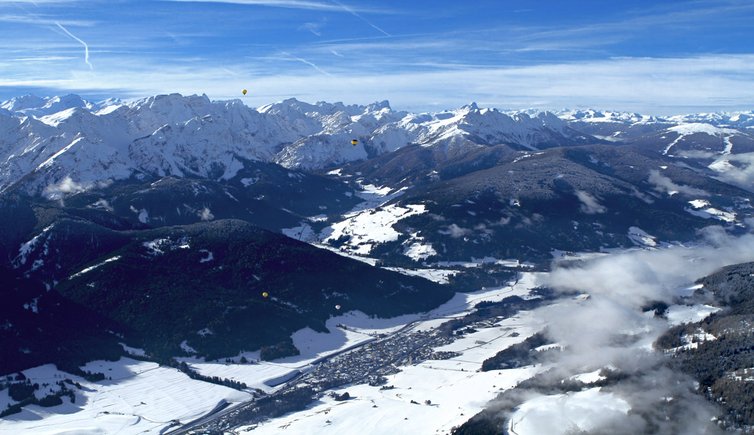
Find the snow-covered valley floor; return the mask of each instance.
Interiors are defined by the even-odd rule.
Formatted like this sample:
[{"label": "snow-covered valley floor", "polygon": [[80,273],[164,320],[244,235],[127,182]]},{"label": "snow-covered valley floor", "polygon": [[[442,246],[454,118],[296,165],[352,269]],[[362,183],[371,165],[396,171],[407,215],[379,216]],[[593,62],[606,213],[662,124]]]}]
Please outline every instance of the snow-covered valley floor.
[{"label": "snow-covered valley floor", "polygon": [[405,315],[388,319],[372,318],[359,311],[351,311],[329,319],[326,323],[330,333],[320,333],[309,328],[305,328],[294,333],[292,337],[295,345],[300,351],[300,355],[285,358],[269,362],[259,360],[259,352],[247,352],[232,359],[237,362],[242,356],[255,364],[243,364],[219,362],[210,362],[187,358],[181,358],[203,375],[221,377],[243,382],[252,387],[268,392],[273,391],[278,388],[267,385],[276,379],[284,378],[294,372],[307,370],[312,364],[328,356],[360,345],[395,332],[409,324],[414,324],[414,330],[424,330],[436,327],[450,318],[462,316],[470,312],[475,304],[482,301],[496,302],[511,296],[526,296],[537,283],[537,273],[526,273],[521,276],[518,281],[508,286],[482,290],[470,293],[457,293],[450,301],[427,313]]},{"label": "snow-covered valley floor", "polygon": [[[83,389],[76,389],[76,400],[73,404],[65,397],[63,405],[47,408],[28,405],[23,412],[0,419],[0,433],[71,434],[90,434],[113,433],[124,434],[159,433],[175,421],[186,423],[206,414],[223,402],[233,404],[251,400],[252,394],[192,379],[175,369],[148,362],[123,358],[117,362],[94,361],[81,368],[88,371],[105,373],[106,381],[93,382],[59,371],[51,364],[27,370],[23,373],[33,382],[52,385],[66,378],[79,383]],[[300,355],[270,362],[258,361],[258,352],[248,352],[233,358],[231,363],[183,358],[195,369],[205,375],[237,380],[269,393],[281,387],[264,383],[284,378],[295,371],[305,371],[311,364],[328,356],[391,334],[409,325],[415,330],[429,330],[449,319],[468,314],[479,301],[498,301],[513,295],[525,297],[536,284],[537,274],[528,272],[509,286],[487,289],[471,293],[460,293],[441,306],[427,313],[407,315],[389,319],[372,318],[360,312],[347,312],[328,321],[329,335],[304,328],[293,335],[294,343],[302,351]],[[448,414],[451,406],[459,410],[441,426],[454,425],[481,408],[501,388],[507,388],[531,374],[529,369],[499,380],[499,387],[482,388],[494,374],[476,372],[482,361],[506,346],[522,340],[535,331],[523,313],[460,339],[446,348],[436,349],[463,352],[464,357],[449,360],[431,361],[408,367],[389,381],[397,387],[391,392],[384,392],[375,387],[357,386],[348,390],[362,398],[348,403],[372,407],[371,401],[381,397],[395,408],[416,400],[430,414]],[[5,406],[11,402],[7,390],[0,392],[0,405]],[[419,386],[427,375],[433,380],[424,392]],[[463,399],[466,390],[471,391],[479,389],[480,395]],[[242,356],[255,363],[242,364],[238,362]],[[266,430],[274,431],[278,420],[274,420]],[[434,405],[423,405],[428,398]]]},{"label": "snow-covered valley floor", "polygon": [[448,433],[451,428],[459,425],[478,412],[502,390],[512,388],[519,382],[532,376],[540,368],[532,366],[518,369],[481,372],[479,368],[484,360],[494,355],[501,349],[521,341],[538,330],[541,325],[525,311],[516,316],[499,321],[487,328],[481,329],[436,350],[460,352],[461,356],[445,360],[429,360],[415,365],[403,367],[401,372],[387,377],[390,390],[362,384],[334,390],[338,395],[347,392],[353,398],[342,402],[326,396],[308,409],[268,421],[258,426],[241,427],[235,431],[242,433],[254,429],[252,433],[267,434],[291,433],[300,434],[323,433],[357,433],[368,434],[391,433]]}]

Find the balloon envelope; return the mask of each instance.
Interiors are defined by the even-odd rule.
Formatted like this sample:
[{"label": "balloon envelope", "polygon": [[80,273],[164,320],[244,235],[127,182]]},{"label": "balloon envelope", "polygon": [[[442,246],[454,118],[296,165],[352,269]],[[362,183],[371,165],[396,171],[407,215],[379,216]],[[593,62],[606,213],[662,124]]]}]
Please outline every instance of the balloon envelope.
[{"label": "balloon envelope", "polygon": [[247,94],[247,90],[245,89],[243,89],[242,92],[243,95],[246,95]]},{"label": "balloon envelope", "polygon": [[269,293],[265,291],[266,292],[262,292],[262,296],[265,298],[267,298],[269,295]]}]

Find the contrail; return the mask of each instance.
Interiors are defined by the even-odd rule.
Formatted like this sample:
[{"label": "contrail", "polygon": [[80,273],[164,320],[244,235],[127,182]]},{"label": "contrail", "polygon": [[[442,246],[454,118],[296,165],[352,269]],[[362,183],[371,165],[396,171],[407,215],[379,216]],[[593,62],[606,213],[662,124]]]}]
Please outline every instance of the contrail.
[{"label": "contrail", "polygon": [[318,71],[323,74],[328,76],[333,77],[333,75],[322,69],[315,64],[314,63],[302,58],[294,56],[287,52],[283,52],[281,53],[287,56],[288,56],[292,59],[300,62],[310,66]]},{"label": "contrail", "polygon": [[74,35],[58,22],[55,22],[58,28],[59,28],[64,32],[70,37],[83,45],[85,50],[85,56],[84,60],[87,65],[93,70],[93,66],[89,60],[89,48],[86,42],[82,40]]},{"label": "contrail", "polygon": [[362,16],[357,13],[351,8],[344,4],[336,0],[331,0],[332,2],[339,6],[344,10],[348,12],[356,17],[360,19],[373,28],[387,36],[392,36],[392,35],[369,21]]}]

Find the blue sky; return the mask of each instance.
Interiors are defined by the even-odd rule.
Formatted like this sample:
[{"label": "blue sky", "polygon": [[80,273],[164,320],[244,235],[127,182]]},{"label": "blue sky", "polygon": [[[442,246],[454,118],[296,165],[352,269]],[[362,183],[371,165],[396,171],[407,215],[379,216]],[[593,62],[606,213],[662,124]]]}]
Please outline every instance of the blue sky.
[{"label": "blue sky", "polygon": [[131,98],[163,93],[206,94],[213,99],[241,98],[241,88],[250,90],[244,101],[253,107],[291,97],[312,102],[321,100],[363,104],[388,98],[394,108],[410,110],[440,110],[473,102],[502,109],[586,107],[663,114],[699,111],[754,110],[754,2],[747,0],[694,0],[609,2],[602,0],[474,1],[252,0],[214,1],[160,0],[144,1],[0,0],[0,100],[25,93],[52,95],[74,92],[93,99],[112,97]]}]

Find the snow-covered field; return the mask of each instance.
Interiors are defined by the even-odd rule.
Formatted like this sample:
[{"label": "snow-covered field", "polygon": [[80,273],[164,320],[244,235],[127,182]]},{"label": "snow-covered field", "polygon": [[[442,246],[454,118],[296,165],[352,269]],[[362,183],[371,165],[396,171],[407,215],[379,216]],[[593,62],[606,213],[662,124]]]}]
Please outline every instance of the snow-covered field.
[{"label": "snow-covered field", "polygon": [[449,277],[460,273],[456,270],[450,269],[434,269],[430,268],[410,269],[395,267],[384,267],[386,269],[412,276],[419,276],[432,281],[442,284],[449,284]]},{"label": "snow-covered field", "polygon": [[673,305],[668,308],[666,315],[668,322],[672,325],[677,325],[687,323],[695,323],[703,320],[712,314],[720,310],[720,308],[707,305]]},{"label": "snow-covered field", "polygon": [[478,370],[484,360],[494,355],[501,349],[521,341],[538,330],[541,325],[529,313],[523,312],[516,316],[502,320],[490,327],[481,329],[437,350],[463,352],[462,356],[446,360],[429,360],[413,366],[403,367],[401,372],[387,377],[389,385],[395,388],[385,390],[363,384],[350,386],[334,391],[339,394],[348,392],[352,399],[339,402],[327,396],[306,410],[286,415],[259,425],[239,428],[237,432],[242,433],[253,430],[253,434],[306,433],[380,434],[387,433],[414,433],[419,434],[448,433],[450,429],[463,423],[479,411],[502,390],[513,388],[521,381],[534,375],[542,367],[531,367],[483,372]]},{"label": "snow-covered field", "polygon": [[[71,386],[76,392],[76,401],[72,404],[66,396],[62,405],[46,408],[34,405],[25,407],[23,411],[0,419],[0,433],[57,434],[131,434],[158,433],[175,419],[185,423],[206,414],[222,401],[233,403],[248,400],[251,396],[247,393],[221,386],[191,379],[176,369],[162,367],[155,363],[123,358],[117,362],[93,361],[82,367],[87,371],[104,373],[108,379],[98,382],[89,382],[81,378],[57,370],[54,365],[46,365],[23,371],[25,375],[39,385],[53,384],[66,378],[82,384],[81,391]],[[7,403],[8,399],[6,389],[0,402]]]},{"label": "snow-covered field", "polygon": [[397,231],[393,229],[393,225],[402,219],[426,212],[424,204],[412,204],[405,207],[394,205],[390,205],[361,212],[357,214],[348,216],[346,219],[331,226],[331,233],[324,240],[325,242],[338,240],[343,237],[348,237],[346,245],[352,252],[362,255],[368,255],[376,244],[397,240],[400,235]]},{"label": "snow-covered field", "polygon": [[408,367],[404,371],[389,378],[389,383],[396,387],[388,391],[362,384],[335,391],[340,394],[347,391],[354,399],[340,402],[328,397],[323,398],[318,404],[303,411],[269,421],[255,428],[251,426],[237,429],[237,433],[270,434],[290,433],[303,434],[331,433],[336,434],[365,434],[404,433],[419,434],[448,433],[451,428],[460,425],[484,407],[487,401],[494,397],[500,390],[512,388],[520,381],[532,376],[536,369],[530,368],[507,370],[504,376],[499,372],[466,372],[429,367],[424,364]]},{"label": "snow-covered field", "polygon": [[[392,228],[399,220],[425,212],[425,206],[421,204],[402,206],[385,204],[403,193],[402,189],[394,190],[388,187],[357,183],[361,189],[355,194],[363,200],[339,220],[332,223],[317,233],[309,223],[327,221],[326,216],[312,216],[295,227],[282,229],[282,233],[289,237],[310,243],[318,247],[328,249],[339,254],[367,262],[373,265],[375,261],[367,257],[374,247],[381,243],[397,240],[401,233]],[[406,248],[409,257],[423,258],[434,253],[431,246],[417,243],[422,239],[414,235],[413,241],[418,242]],[[345,237],[349,240],[337,249],[329,244]]]},{"label": "snow-covered field", "polygon": [[560,434],[571,433],[609,427],[611,422],[626,415],[631,408],[627,402],[614,394],[601,391],[601,388],[597,387],[578,392],[543,396],[524,403],[511,417],[508,423],[508,432],[520,435]]}]

